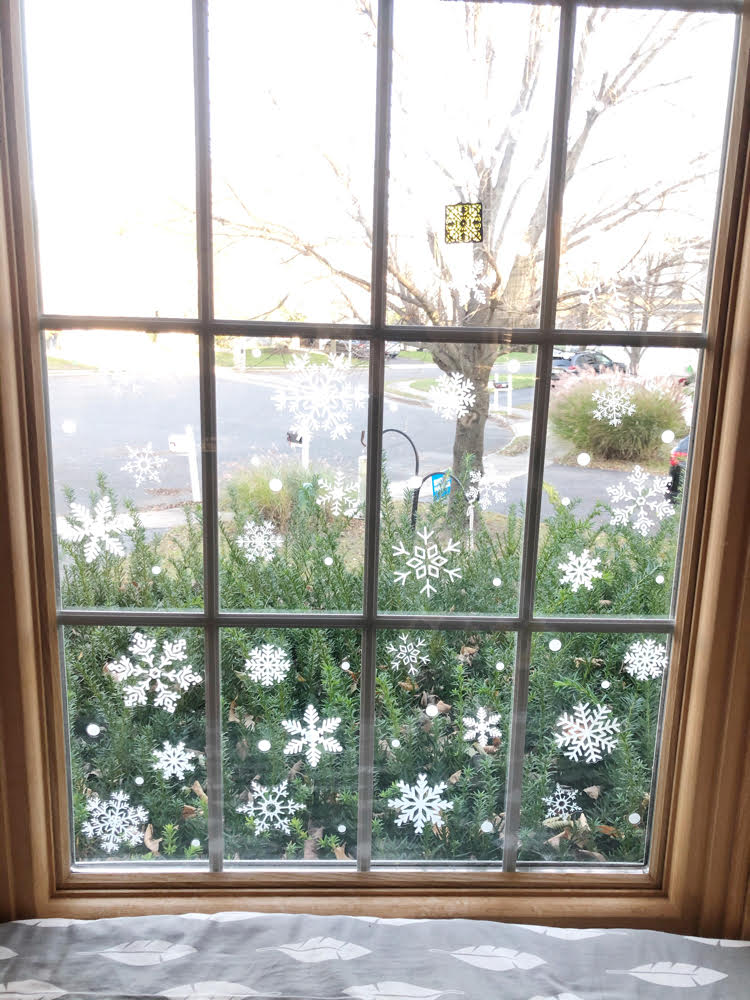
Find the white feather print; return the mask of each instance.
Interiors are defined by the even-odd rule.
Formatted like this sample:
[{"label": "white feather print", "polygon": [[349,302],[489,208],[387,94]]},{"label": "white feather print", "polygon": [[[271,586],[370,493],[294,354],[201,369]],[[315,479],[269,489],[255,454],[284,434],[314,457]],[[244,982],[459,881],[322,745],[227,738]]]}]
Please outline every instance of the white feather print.
[{"label": "white feather print", "polygon": [[61,989],[47,982],[34,980],[13,981],[6,984],[0,983],[0,996],[17,997],[21,996],[26,1000],[51,1000],[66,995],[67,991]]},{"label": "white feather print", "polygon": [[717,982],[727,977],[725,973],[707,968],[684,963],[657,962],[640,966],[627,970],[605,970],[610,974],[622,974],[629,975],[655,985],[677,988],[688,988],[707,985]]},{"label": "white feather print", "polygon": [[17,953],[10,949],[0,945],[0,960],[5,960],[17,956]]},{"label": "white feather print", "polygon": [[526,930],[542,935],[546,935],[561,940],[583,940],[598,937],[610,933],[605,930],[589,928],[583,929],[578,928],[554,927],[520,924],[519,926]]},{"label": "white feather print", "polygon": [[343,990],[343,993],[357,1000],[437,1000],[450,995],[465,995],[463,991],[432,989],[395,981],[382,981],[377,983],[358,986],[353,986]]},{"label": "white feather print", "polygon": [[274,996],[279,994],[260,993],[249,987],[238,983],[222,981],[203,981],[174,987],[161,993],[161,995],[176,1000],[214,1000],[220,998],[224,1000],[241,1000],[246,997],[263,996]]},{"label": "white feather print", "polygon": [[316,937],[303,942],[295,942],[279,946],[256,949],[260,952],[269,951],[279,951],[296,961],[307,963],[313,963],[336,960],[348,961],[370,953],[370,950],[358,945],[327,937]]},{"label": "white feather print", "polygon": [[[545,963],[545,960],[533,954],[512,949],[482,945],[480,946],[463,948],[453,952],[442,952],[473,966],[493,971],[508,971],[512,969],[531,969]],[[435,948],[430,951],[440,951]]]},{"label": "white feather print", "polygon": [[152,966],[165,963],[194,953],[196,949],[189,945],[172,943],[168,941],[143,939],[125,942],[99,952],[79,952],[79,954],[94,954],[130,966]]}]

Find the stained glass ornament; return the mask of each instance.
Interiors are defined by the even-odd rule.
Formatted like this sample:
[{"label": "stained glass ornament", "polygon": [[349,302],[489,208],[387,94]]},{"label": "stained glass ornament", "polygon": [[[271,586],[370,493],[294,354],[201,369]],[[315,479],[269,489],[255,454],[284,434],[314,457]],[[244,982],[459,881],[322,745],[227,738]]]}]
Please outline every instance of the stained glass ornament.
[{"label": "stained glass ornament", "polygon": [[445,243],[477,243],[483,240],[482,203],[458,203],[460,204],[447,205],[445,209]]}]

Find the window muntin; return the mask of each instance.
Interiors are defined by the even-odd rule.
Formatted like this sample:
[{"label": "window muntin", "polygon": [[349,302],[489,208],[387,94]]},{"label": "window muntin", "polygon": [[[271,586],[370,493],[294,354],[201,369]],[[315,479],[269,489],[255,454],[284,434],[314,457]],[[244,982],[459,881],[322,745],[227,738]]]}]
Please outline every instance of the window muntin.
[{"label": "window muntin", "polygon": [[[550,236],[541,297],[541,326],[509,340],[538,345],[527,499],[527,517],[524,528],[518,613],[510,616],[463,615],[464,620],[452,621],[444,614],[419,613],[416,617],[403,612],[388,614],[376,611],[375,597],[377,528],[372,516],[365,520],[364,603],[363,613],[316,612],[312,615],[280,611],[271,620],[266,612],[219,611],[217,579],[220,558],[217,503],[213,486],[207,488],[203,514],[207,587],[205,612],[157,612],[140,624],[131,613],[104,612],[107,624],[140,627],[202,626],[205,637],[206,737],[206,768],[208,780],[208,845],[211,870],[222,869],[221,731],[222,708],[219,696],[219,626],[234,628],[304,626],[326,629],[344,625],[363,629],[360,687],[362,702],[358,811],[357,868],[368,869],[375,846],[371,819],[376,810],[367,776],[375,753],[373,723],[377,716],[375,683],[380,629],[421,629],[428,632],[453,631],[454,627],[505,632],[514,638],[516,653],[508,739],[502,868],[507,871],[515,870],[517,852],[524,849],[519,814],[522,790],[533,632],[582,628],[580,623],[567,623],[564,618],[533,616],[537,546],[546,529],[538,518],[544,478],[544,443],[542,437],[550,391],[549,377],[559,339],[583,347],[593,339],[571,331],[561,335],[554,332],[556,242]],[[204,254],[201,260],[202,320],[193,325],[201,340],[201,429],[204,481],[216,483],[214,380],[211,363],[220,337],[232,328],[210,321],[210,270]],[[373,510],[377,508],[377,470],[385,443],[378,432],[384,428],[380,403],[384,394],[385,373],[380,360],[394,333],[377,324],[367,331],[371,365],[371,394],[366,445],[370,472],[365,489]],[[385,240],[378,223],[385,209],[384,173],[375,171],[375,260],[385,261]],[[642,339],[651,348],[669,343],[679,346],[702,346],[703,334],[649,334]],[[561,205],[563,163],[553,154],[550,187],[551,218]],[[565,87],[556,92],[553,151],[559,152],[565,122]],[[373,289],[373,316],[385,320],[385,267],[375,268],[381,279]],[[92,624],[94,609],[61,610],[59,619],[62,625]],[[626,635],[641,635],[646,620],[615,618],[606,625]],[[410,328],[400,331],[405,343],[443,343],[424,329]],[[564,9],[561,22],[563,65],[566,45],[573,37],[572,7]],[[625,333],[607,333],[600,337],[606,352],[614,345],[634,343]],[[675,624],[667,615],[648,622],[648,629],[659,628],[659,635],[670,636]],[[500,341],[500,335],[476,330],[471,342]],[[205,44],[205,22],[196,18],[197,51]],[[199,83],[199,106],[208,107],[204,80]],[[384,130],[378,132],[378,163],[383,163]],[[198,225],[208,217],[204,186]],[[380,69],[388,60],[388,48],[380,46]],[[284,334],[276,327],[263,332],[277,339]],[[392,866],[398,859],[378,859],[371,863]],[[411,850],[409,864],[430,864],[426,858],[418,861]],[[603,627],[593,618],[589,626],[591,633]],[[205,169],[208,146],[202,146]],[[247,332],[261,334],[257,326]]]}]

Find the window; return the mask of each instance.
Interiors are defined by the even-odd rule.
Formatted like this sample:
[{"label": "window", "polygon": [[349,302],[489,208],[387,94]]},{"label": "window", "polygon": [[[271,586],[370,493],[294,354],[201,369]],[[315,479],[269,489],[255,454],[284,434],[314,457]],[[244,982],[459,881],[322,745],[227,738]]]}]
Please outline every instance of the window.
[{"label": "window", "polygon": [[[96,879],[137,867],[240,876],[243,869],[372,871],[470,869],[579,871],[582,878],[640,876],[651,863],[653,759],[665,712],[662,689],[677,618],[676,575],[693,424],[689,406],[707,336],[704,316],[736,22],[734,14],[495,4],[384,5],[349,22],[337,7],[300,15],[297,55],[345,52],[349,93],[341,97],[337,71],[311,71],[310,95],[290,92],[279,31],[256,32],[256,60],[237,59],[239,4],[159,7],[148,32],[164,76],[119,96],[116,60],[97,62],[98,101],[148,129],[154,158],[99,155],[84,128],[77,137],[77,169],[40,169],[63,107],[76,107],[87,83],[91,8],[71,6],[53,33],[45,4],[27,4],[29,103],[39,220],[39,246],[59,583],[57,618],[65,657],[74,873]],[[690,118],[689,140],[653,131],[643,149],[667,149],[658,160],[627,144],[640,101],[669,90],[670,129]],[[631,84],[591,95],[591,82],[619,44],[629,60],[635,37],[655,48]],[[273,149],[297,148],[294,184],[289,153],[266,161],[247,137],[232,145],[238,95],[246,95],[254,128]],[[142,205],[137,177],[180,178],[187,165],[197,176],[197,198],[159,189]],[[82,257],[66,211],[112,179],[112,214],[77,215]],[[689,87],[715,96],[704,111],[668,72],[701,49],[717,56],[701,62]],[[50,32],[67,59],[79,50],[76,75],[54,74]],[[330,175],[305,187],[298,175],[320,152]],[[375,158],[373,210],[361,196],[362,164]],[[588,138],[609,112],[608,159]],[[653,440],[627,440],[635,415],[646,415]],[[704,177],[669,174],[687,159],[705,165]],[[426,16],[443,26],[426,48],[418,31]],[[172,110],[168,132],[161,135],[158,93]],[[114,35],[125,40],[135,18],[131,3]],[[502,153],[462,136],[500,136]],[[476,46],[499,71],[477,73]],[[197,155],[190,163],[193,85]],[[447,86],[449,63],[463,87]],[[451,127],[435,128],[433,105]],[[337,93],[336,115],[320,114]],[[628,182],[637,176],[636,212]]]}]

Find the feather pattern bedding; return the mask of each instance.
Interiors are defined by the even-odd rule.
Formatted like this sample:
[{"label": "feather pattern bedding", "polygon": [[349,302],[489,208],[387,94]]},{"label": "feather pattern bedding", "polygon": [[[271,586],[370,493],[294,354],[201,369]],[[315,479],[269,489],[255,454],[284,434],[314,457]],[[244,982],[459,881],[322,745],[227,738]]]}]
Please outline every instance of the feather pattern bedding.
[{"label": "feather pattern bedding", "polygon": [[227,912],[92,920],[34,919],[0,925],[0,998],[24,1000],[121,1000],[148,997],[200,1000],[262,997],[314,1000],[613,1000],[636,998],[746,1000],[750,995],[750,942],[696,938],[642,930],[572,929],[463,920],[429,920]]}]

